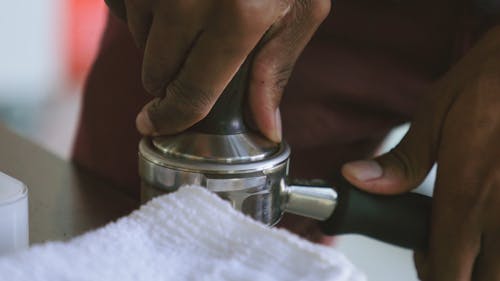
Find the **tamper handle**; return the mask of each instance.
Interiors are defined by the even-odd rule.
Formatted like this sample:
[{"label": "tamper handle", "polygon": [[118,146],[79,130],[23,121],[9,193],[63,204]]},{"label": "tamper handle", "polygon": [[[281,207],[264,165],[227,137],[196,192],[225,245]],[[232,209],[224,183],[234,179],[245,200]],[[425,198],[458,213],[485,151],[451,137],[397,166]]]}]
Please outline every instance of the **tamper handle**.
[{"label": "tamper handle", "polygon": [[208,134],[227,135],[242,133],[246,131],[246,127],[244,123],[242,109],[243,111],[243,104],[247,87],[249,65],[253,54],[251,54],[242,65],[225,89],[207,116],[202,120],[190,129],[194,131]]}]

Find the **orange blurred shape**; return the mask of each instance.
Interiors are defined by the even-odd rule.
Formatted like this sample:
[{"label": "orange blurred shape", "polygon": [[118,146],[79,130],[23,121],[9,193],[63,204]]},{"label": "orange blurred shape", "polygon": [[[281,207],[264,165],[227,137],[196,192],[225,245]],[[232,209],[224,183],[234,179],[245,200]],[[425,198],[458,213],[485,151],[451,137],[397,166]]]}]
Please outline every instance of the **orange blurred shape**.
[{"label": "orange blurred shape", "polygon": [[67,64],[66,68],[71,82],[81,84],[84,80],[87,73],[94,59],[99,46],[101,36],[106,20],[107,9],[103,0],[69,0],[66,5],[68,11],[66,19],[67,27],[66,41],[67,55]]}]

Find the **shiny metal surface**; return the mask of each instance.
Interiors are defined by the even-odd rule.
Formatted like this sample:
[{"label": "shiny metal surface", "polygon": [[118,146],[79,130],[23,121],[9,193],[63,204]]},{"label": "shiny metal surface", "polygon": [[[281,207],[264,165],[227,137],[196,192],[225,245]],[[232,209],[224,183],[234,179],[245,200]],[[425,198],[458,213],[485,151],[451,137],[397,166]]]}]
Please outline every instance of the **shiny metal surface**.
[{"label": "shiny metal surface", "polygon": [[294,185],[287,186],[282,182],[282,193],[285,199],[284,211],[298,215],[311,218],[322,221],[328,219],[334,211],[337,204],[338,195],[336,191],[332,188],[324,186]]},{"label": "shiny metal surface", "polygon": [[[220,162],[204,161],[201,159],[196,159],[170,154],[165,154],[161,151],[153,144],[153,140],[149,138],[143,138],[139,144],[139,155],[140,161],[145,160],[151,163],[145,165],[149,168],[156,171],[147,171],[143,170],[144,174],[141,173],[141,177],[145,176],[148,177],[147,181],[152,181],[151,177],[162,177],[162,175],[153,175],[159,169],[152,166],[159,166],[188,172],[216,174],[224,175],[231,174],[248,174],[261,172],[270,169],[287,161],[290,154],[289,146],[283,142],[276,146],[276,151],[272,154],[261,160],[249,161],[243,163],[237,162]],[[214,154],[213,152],[207,154]]]},{"label": "shiny metal surface", "polygon": [[205,134],[196,132],[185,132],[185,133],[173,136],[157,137],[151,140],[153,145],[164,157],[173,157],[198,161],[218,163],[246,163],[265,159],[278,152],[279,148],[278,144],[273,143],[254,133],[250,132],[228,135]]},{"label": "shiny metal surface", "polygon": [[143,202],[161,194],[174,191],[183,185],[195,184],[205,187],[231,203],[233,207],[261,222],[271,225],[276,223],[282,215],[282,200],[280,183],[286,176],[290,151],[286,142],[279,145],[271,143],[256,135],[252,137],[248,134],[226,135],[210,135],[195,133],[188,133],[174,137],[165,137],[152,139],[144,138],[139,145],[139,173],[142,179],[141,190],[141,198]]},{"label": "shiny metal surface", "polygon": [[139,169],[142,180],[141,189],[141,196],[143,202],[159,195],[177,190],[182,185],[196,184],[205,187],[209,190],[214,192],[224,199],[231,203],[234,208],[241,211],[257,220],[269,225],[272,225],[278,222],[282,214],[282,197],[280,191],[280,182],[286,175],[287,163],[286,161],[269,169],[262,170],[258,172],[236,174],[232,173],[224,175],[219,174],[202,173],[190,172],[167,167],[160,166],[148,161],[140,155],[139,165]]},{"label": "shiny metal surface", "polygon": [[332,188],[326,187],[299,185],[286,186],[285,182],[288,172],[288,165],[290,150],[287,144],[283,142],[279,145],[273,144],[257,135],[244,134],[226,135],[211,135],[196,133],[186,133],[173,137],[143,138],[139,145],[139,173],[142,179],[141,192],[141,198],[143,202],[159,195],[177,190],[180,186],[193,184],[202,186],[215,193],[232,204],[234,208],[241,211],[257,220],[269,225],[277,223],[285,211],[321,220],[327,219],[332,214],[336,204],[337,194]]}]

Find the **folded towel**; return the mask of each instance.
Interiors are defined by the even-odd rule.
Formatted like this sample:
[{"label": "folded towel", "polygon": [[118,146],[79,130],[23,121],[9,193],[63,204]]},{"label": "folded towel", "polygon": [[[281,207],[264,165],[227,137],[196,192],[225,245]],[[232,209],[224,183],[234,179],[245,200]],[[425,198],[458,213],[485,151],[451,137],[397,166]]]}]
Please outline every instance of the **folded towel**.
[{"label": "folded towel", "polygon": [[90,232],[66,242],[53,242],[34,246],[28,250],[0,258],[0,280],[19,281],[98,280],[116,280],[120,281],[139,280],[151,281],[164,280],[239,280],[299,280],[324,281],[365,280],[364,276],[340,253],[332,248],[308,242],[284,230],[270,228],[236,211],[226,202],[201,187],[187,186],[174,193],[156,198],[129,215],[94,231]]}]

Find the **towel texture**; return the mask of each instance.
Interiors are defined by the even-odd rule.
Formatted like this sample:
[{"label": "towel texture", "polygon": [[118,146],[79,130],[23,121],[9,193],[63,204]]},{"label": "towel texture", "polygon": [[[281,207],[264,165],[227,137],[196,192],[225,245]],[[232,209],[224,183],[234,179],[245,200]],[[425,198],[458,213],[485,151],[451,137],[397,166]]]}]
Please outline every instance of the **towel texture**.
[{"label": "towel texture", "polygon": [[240,281],[271,280],[299,280],[324,281],[365,280],[364,276],[340,253],[331,248],[310,243],[284,230],[270,228],[249,218],[234,210],[230,205],[213,194],[200,187],[187,186],[174,193],[154,199],[130,215],[104,227],[75,238],[67,242],[52,242],[35,246],[26,251],[0,258],[0,280],[20,281],[99,280],[116,280],[120,281],[137,280],[153,281],[162,280],[236,280]]}]

